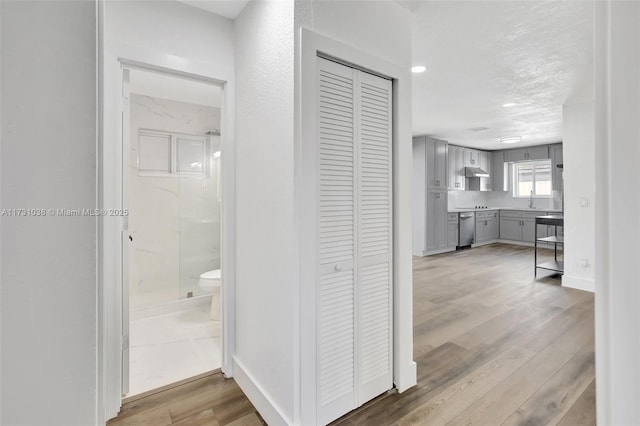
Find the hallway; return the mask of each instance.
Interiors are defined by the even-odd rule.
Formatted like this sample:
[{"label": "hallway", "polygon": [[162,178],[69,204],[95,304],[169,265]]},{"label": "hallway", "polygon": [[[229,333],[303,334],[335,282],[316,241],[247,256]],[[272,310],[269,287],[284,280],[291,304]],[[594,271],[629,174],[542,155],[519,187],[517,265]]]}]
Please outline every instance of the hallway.
[{"label": "hallway", "polygon": [[[413,260],[414,282],[414,353],[418,368],[418,385],[402,394],[392,392],[383,395],[335,422],[334,425],[438,425],[443,424],[488,425],[511,424],[560,425],[595,425],[595,379],[593,327],[593,294],[560,287],[558,277],[547,277],[533,282],[533,254],[531,248],[504,244],[492,244],[483,247]],[[153,424],[158,425],[261,425],[261,420],[233,380],[225,380],[219,372],[207,377],[133,401],[125,405],[120,417],[111,421],[110,425]]]}]

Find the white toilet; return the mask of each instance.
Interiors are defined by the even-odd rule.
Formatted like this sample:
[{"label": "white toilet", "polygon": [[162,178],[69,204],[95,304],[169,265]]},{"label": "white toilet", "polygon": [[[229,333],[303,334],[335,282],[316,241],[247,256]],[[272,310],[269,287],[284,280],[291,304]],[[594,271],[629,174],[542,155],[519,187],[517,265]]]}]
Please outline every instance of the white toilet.
[{"label": "white toilet", "polygon": [[199,281],[199,285],[202,290],[208,294],[212,294],[212,299],[210,313],[210,318],[213,320],[220,321],[220,296],[221,274],[221,269],[211,270],[200,275]]}]

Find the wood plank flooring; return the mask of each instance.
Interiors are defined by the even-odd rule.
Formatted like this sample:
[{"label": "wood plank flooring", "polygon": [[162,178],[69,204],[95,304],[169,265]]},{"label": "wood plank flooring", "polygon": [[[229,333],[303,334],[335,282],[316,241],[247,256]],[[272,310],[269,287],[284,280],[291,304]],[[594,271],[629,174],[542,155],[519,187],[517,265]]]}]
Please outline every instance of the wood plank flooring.
[{"label": "wood plank flooring", "polygon": [[[487,246],[413,260],[414,284],[414,357],[418,366],[418,385],[402,394],[390,392],[335,421],[333,426],[366,425],[563,425],[595,425],[594,305],[593,294],[561,287],[559,277],[540,270],[538,280],[533,280],[533,250],[527,247],[496,243]],[[544,249],[542,257],[552,258],[552,251]]]},{"label": "wood plank flooring", "polygon": [[[334,422],[335,426],[364,425],[559,425],[563,426],[595,425],[595,382],[593,320],[593,294],[561,287],[559,278],[553,275],[533,280],[533,253],[531,248],[502,244],[493,244],[472,249],[423,258],[414,258],[414,358],[418,365],[418,385],[401,394],[392,391],[381,396]],[[256,426],[265,424],[233,380],[217,373],[125,404],[119,417],[109,422],[110,426],[135,425],[211,425]],[[547,273],[540,270],[539,277]]]}]

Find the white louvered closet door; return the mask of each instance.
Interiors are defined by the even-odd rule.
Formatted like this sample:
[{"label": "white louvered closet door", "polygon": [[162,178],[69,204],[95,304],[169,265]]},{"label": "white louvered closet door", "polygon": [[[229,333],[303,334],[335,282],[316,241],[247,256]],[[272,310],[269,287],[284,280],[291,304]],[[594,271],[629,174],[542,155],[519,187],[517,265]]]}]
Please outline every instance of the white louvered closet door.
[{"label": "white louvered closet door", "polygon": [[392,387],[392,329],[391,325],[392,257],[391,126],[391,81],[318,57],[318,209],[319,272],[318,283],[317,355],[318,381],[318,423],[328,423]]}]

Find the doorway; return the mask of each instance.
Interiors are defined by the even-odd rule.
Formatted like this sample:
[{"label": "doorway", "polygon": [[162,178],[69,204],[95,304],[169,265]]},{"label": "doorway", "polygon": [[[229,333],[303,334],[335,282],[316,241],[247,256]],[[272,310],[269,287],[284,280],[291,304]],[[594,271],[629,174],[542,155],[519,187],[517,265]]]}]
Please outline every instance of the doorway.
[{"label": "doorway", "polygon": [[127,398],[218,369],[222,366],[221,268],[222,244],[222,150],[221,133],[222,85],[142,67],[124,66],[122,77],[123,98],[122,133],[122,205],[129,213],[122,237],[122,300],[123,308],[122,395]]}]

